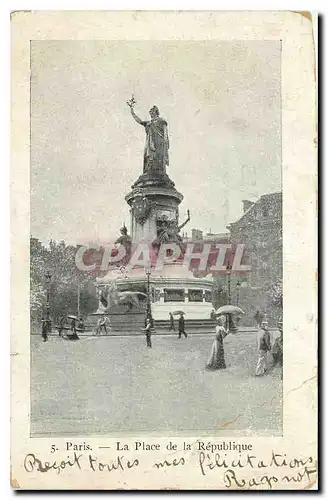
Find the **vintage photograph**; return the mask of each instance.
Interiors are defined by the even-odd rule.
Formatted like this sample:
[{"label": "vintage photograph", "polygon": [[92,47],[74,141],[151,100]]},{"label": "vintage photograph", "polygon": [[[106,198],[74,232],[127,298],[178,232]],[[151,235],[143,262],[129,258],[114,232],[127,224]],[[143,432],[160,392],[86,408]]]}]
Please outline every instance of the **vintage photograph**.
[{"label": "vintage photograph", "polygon": [[273,11],[56,11],[16,11],[11,14],[11,308],[10,362],[11,366],[11,418],[10,483],[13,490],[196,490],[318,490],[318,476],[317,195],[317,159],[316,18],[309,12]]},{"label": "vintage photograph", "polygon": [[30,434],[34,437],[129,434],[168,435],[216,435],[281,436],[283,432],[283,266],[281,83],[281,40],[181,41],[30,40],[30,134],[31,140],[30,195]]}]

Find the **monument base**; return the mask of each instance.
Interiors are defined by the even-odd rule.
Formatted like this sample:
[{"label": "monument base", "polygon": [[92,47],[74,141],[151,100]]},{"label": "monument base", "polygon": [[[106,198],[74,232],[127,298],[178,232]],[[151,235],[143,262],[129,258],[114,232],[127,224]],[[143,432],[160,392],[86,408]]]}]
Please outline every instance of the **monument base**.
[{"label": "monument base", "polygon": [[155,187],[174,188],[175,184],[169,177],[166,173],[161,172],[156,175],[151,175],[147,173],[140,175],[136,182],[132,185],[132,189],[138,188],[143,187],[141,188],[148,187]]},{"label": "monument base", "polygon": [[[212,278],[196,278],[190,270],[180,262],[166,264],[161,271],[152,270],[149,281],[151,308],[153,319],[157,321],[169,320],[169,313],[176,313],[180,311],[184,312],[185,320],[210,320],[213,309],[212,296],[214,284]],[[119,274],[116,270],[111,271],[103,278],[98,278],[96,286],[101,289],[114,282],[116,283],[118,291],[127,291],[139,289],[143,294],[147,283],[147,279],[144,268],[136,268],[124,276]],[[105,308],[99,303],[98,313],[105,312]],[[144,310],[144,305],[141,300],[140,305],[140,312]]]},{"label": "monument base", "polygon": [[143,184],[138,187],[134,187],[131,192],[126,195],[125,199],[131,208],[131,226],[132,240],[134,243],[145,242],[153,242],[157,238],[160,225],[163,218],[169,222],[176,221],[178,224],[178,209],[179,205],[183,199],[183,195],[177,191],[174,187],[170,186],[157,185],[153,183],[146,186]]}]

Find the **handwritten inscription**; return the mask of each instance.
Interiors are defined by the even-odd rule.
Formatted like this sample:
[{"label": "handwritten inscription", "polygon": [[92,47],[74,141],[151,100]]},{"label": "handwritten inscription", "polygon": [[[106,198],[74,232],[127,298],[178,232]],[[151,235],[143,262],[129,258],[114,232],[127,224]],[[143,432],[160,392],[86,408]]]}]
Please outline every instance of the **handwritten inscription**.
[{"label": "handwritten inscription", "polygon": [[181,465],[185,465],[185,459],[182,457],[178,458],[175,458],[172,460],[171,461],[165,460],[161,462],[157,462],[153,465],[158,469],[166,467],[170,467],[173,466],[173,467]]},{"label": "handwritten inscription", "polygon": [[[222,456],[218,453],[212,455],[201,452],[199,455],[199,468],[204,477],[207,473],[216,469],[224,469],[224,474],[223,479],[226,487],[234,489],[239,488],[248,489],[263,486],[271,490],[274,484],[279,483],[300,483],[304,478],[310,483],[317,471],[313,457],[308,457],[304,459],[295,458],[289,459],[284,455],[272,452],[271,459],[267,460],[260,460],[254,455],[247,454],[246,456],[240,456],[238,459],[230,460],[226,455]],[[255,469],[268,469],[271,474],[267,473],[259,474],[246,480],[241,477],[241,470],[246,468]],[[283,475],[271,472],[279,469],[283,471]],[[296,472],[295,469],[301,469]]]},{"label": "handwritten inscription", "polygon": [[[24,467],[27,472],[31,473],[36,471],[43,473],[53,470],[58,474],[65,469],[69,467],[81,470],[85,470],[85,466],[82,465],[83,455],[78,455],[74,453],[73,457],[68,457],[67,460],[49,462],[44,460],[44,462],[31,453],[26,456],[24,462]],[[98,460],[98,458],[89,454],[88,457],[88,468],[94,472],[99,471],[113,472],[118,470],[125,471],[133,468],[139,466],[139,459],[125,460],[124,456],[117,456],[116,459],[105,462]]]},{"label": "handwritten inscription", "polygon": [[313,464],[314,462],[312,456],[305,459],[296,459],[298,458],[289,459],[284,455],[273,452],[270,460],[260,460],[254,455],[241,456],[239,453],[239,458],[237,459],[230,460],[226,455],[222,456],[218,453],[214,454],[206,454],[202,451],[199,455],[199,465],[202,475],[205,476],[207,471],[211,471],[218,468],[232,469],[235,468],[243,468],[247,467],[260,469],[273,467],[277,468],[284,467],[288,467],[292,469],[299,467],[304,467],[309,464]]},{"label": "handwritten inscription", "polygon": [[80,461],[83,455],[77,455],[75,452],[72,458],[68,457],[68,460],[54,461],[49,462],[47,461],[43,461],[37,458],[32,452],[25,457],[24,463],[24,467],[26,471],[30,473],[35,471],[43,473],[53,470],[59,473],[63,470],[69,467],[76,467],[81,470],[81,465]]},{"label": "handwritten inscription", "polygon": [[123,456],[119,456],[113,461],[109,461],[108,463],[104,463],[100,461],[95,457],[90,455],[88,456],[90,468],[94,471],[101,471],[99,472],[105,471],[110,472],[118,470],[125,471],[133,468],[139,466],[139,460],[137,459],[129,460],[125,460]]},{"label": "handwritten inscription", "polygon": [[[234,453],[233,457],[227,453],[209,453],[202,451],[195,454],[181,455],[167,456],[153,461],[146,460],[147,466],[143,466],[141,455],[137,457],[118,455],[112,459],[97,457],[94,453],[82,454],[75,453],[62,460],[44,460],[32,453],[27,454],[24,461],[24,468],[27,473],[41,473],[54,472],[58,475],[68,469],[78,471],[90,470],[94,473],[115,473],[115,471],[127,473],[132,469],[140,468],[141,471],[152,470],[160,471],[171,470],[188,464],[203,477],[219,472],[223,487],[230,489],[273,489],[281,485],[294,485],[304,483],[311,484],[316,480],[317,470],[315,459],[311,456],[305,457],[288,457],[287,455],[274,452],[266,459],[260,458],[253,453]],[[146,446],[141,446],[136,442],[137,450],[152,451]],[[176,445],[170,441],[168,448],[175,452]],[[125,450],[124,446],[117,442],[117,448]],[[209,445],[207,449],[214,449]],[[148,452],[144,455],[148,457]]]},{"label": "handwritten inscription", "polygon": [[[229,469],[224,474],[224,482],[227,488],[252,488],[260,486],[265,486],[272,489],[274,483],[279,483],[279,477],[272,475],[265,474],[250,478],[247,481],[237,476],[237,471]],[[313,476],[317,473],[316,467],[310,468],[306,466],[301,471],[294,475],[293,474],[285,475],[280,478],[281,483],[300,483],[305,477],[310,484],[314,478]]]}]

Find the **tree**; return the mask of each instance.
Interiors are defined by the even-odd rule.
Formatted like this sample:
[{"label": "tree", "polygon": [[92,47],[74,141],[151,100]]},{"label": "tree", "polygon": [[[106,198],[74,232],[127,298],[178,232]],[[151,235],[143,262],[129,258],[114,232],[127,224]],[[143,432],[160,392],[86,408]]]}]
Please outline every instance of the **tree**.
[{"label": "tree", "polygon": [[75,263],[75,257],[78,247],[76,246],[66,245],[64,241],[58,243],[54,241],[50,241],[49,248],[45,248],[39,240],[32,237],[30,241],[30,289],[31,319],[32,323],[39,321],[44,311],[46,303],[46,291],[45,274],[48,270],[51,274],[50,297],[50,312],[52,319],[56,320],[59,316],[77,313],[77,297],[78,283],[80,290],[80,313],[85,316],[97,309],[98,302],[96,296],[96,292],[94,284],[95,276],[79,270]]},{"label": "tree", "polygon": [[46,290],[44,281],[44,277],[46,257],[46,250],[38,239],[32,237],[30,240],[30,302],[31,318],[32,322],[37,320],[42,314],[42,310],[45,305]]},{"label": "tree", "polygon": [[277,308],[282,308],[283,306],[283,292],[282,279],[278,279],[276,283],[269,288],[268,293],[268,297],[272,305]]}]

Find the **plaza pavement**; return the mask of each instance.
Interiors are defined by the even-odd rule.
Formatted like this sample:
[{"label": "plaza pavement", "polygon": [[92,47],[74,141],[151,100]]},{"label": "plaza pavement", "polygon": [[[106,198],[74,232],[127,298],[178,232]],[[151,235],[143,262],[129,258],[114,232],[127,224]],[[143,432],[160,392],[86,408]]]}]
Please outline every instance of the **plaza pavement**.
[{"label": "plaza pavement", "polygon": [[104,434],[117,436],[127,434],[182,435],[279,435],[282,431],[282,382],[280,369],[276,368],[263,377],[255,377],[254,372],[257,360],[256,332],[247,330],[226,336],[225,342],[226,370],[209,372],[204,369],[211,350],[213,335],[191,335],[187,338],[178,339],[173,335],[152,335],[153,348],[147,350],[145,336],[87,336],[76,342],[60,339],[56,334],[44,343],[40,336],[31,335],[31,435],[91,435]]}]

